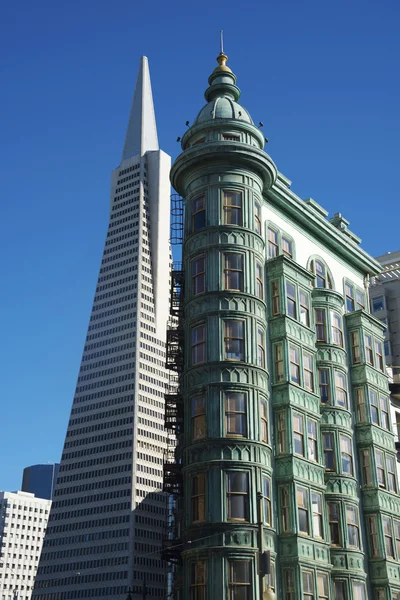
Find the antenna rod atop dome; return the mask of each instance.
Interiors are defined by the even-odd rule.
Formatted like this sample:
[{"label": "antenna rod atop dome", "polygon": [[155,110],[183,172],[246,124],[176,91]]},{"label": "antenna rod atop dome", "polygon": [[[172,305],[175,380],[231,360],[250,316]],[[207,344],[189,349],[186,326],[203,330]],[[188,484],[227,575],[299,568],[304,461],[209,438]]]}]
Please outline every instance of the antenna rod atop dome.
[{"label": "antenna rod atop dome", "polygon": [[220,30],[220,54],[223,54],[224,53],[223,46],[223,30]]}]

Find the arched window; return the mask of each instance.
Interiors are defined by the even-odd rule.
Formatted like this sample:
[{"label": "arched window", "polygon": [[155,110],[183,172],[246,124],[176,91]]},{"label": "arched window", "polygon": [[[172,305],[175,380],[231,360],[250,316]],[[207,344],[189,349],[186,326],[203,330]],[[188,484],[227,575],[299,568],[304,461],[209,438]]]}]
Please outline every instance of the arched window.
[{"label": "arched window", "polygon": [[315,276],[315,281],[313,282],[313,286],[319,288],[327,288],[332,289],[334,288],[333,279],[330,271],[325,262],[321,259],[317,257],[313,257],[309,262],[309,269]]}]

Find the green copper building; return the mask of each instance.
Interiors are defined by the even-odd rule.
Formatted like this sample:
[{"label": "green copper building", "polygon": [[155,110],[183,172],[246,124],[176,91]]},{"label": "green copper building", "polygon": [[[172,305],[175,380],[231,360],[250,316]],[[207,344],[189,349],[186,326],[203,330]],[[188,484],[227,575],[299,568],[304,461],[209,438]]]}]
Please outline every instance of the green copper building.
[{"label": "green copper building", "polygon": [[165,556],[176,563],[173,590],[175,600],[258,600],[276,598],[287,600],[400,600],[400,500],[383,349],[383,325],[369,313],[368,281],[381,268],[359,245],[361,240],[348,229],[349,222],[339,213],[329,220],[326,211],[312,199],[302,200],[291,189],[291,184],[264,150],[265,138],[239,100],[240,92],[222,51],[205,93],[207,103],[182,138],[182,151],[171,168],[171,182],[185,202],[183,266],[173,273],[172,305],[180,324],[168,332],[167,361],[175,383],[166,399],[168,427],[177,432],[178,446],[165,467],[165,488],[175,498]]}]

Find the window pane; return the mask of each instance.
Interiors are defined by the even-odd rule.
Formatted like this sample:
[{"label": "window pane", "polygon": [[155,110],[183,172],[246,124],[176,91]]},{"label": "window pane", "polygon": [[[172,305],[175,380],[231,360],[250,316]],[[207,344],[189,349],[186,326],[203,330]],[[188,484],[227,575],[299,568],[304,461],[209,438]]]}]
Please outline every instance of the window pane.
[{"label": "window pane", "polygon": [[290,257],[294,256],[293,255],[292,246],[292,241],[287,238],[283,236],[282,239],[282,249],[283,253]]},{"label": "window pane", "polygon": [[384,296],[378,296],[380,297],[372,298],[371,300],[372,308],[372,312],[377,312],[381,311],[385,309],[385,300]]},{"label": "window pane", "polygon": [[290,366],[290,380],[295,383],[300,384],[300,374],[299,357],[299,353],[298,348],[293,346],[289,346]]},{"label": "window pane", "polygon": [[206,433],[205,396],[198,396],[193,398],[192,399],[192,427],[193,439],[201,439],[205,437]]},{"label": "window pane", "polygon": [[193,231],[196,231],[201,228],[205,227],[205,196],[200,196],[202,197],[196,198],[193,202],[193,210],[192,223]]},{"label": "window pane", "polygon": [[192,262],[192,292],[194,295],[205,292],[205,258],[204,256],[197,259]]},{"label": "window pane", "polygon": [[366,596],[365,587],[363,583],[357,583],[353,582],[352,587],[353,585],[353,599],[356,600],[366,600]]},{"label": "window pane", "polygon": [[355,307],[354,294],[354,288],[348,284],[345,284],[346,305],[347,311],[350,312],[354,311]]},{"label": "window pane", "polygon": [[329,371],[326,369],[320,369],[319,372],[320,390],[320,394],[321,402],[324,403],[329,403],[330,399],[329,388]]},{"label": "window pane", "polygon": [[225,224],[236,225],[242,225],[242,216],[241,203],[242,201],[240,192],[224,191],[224,220]]},{"label": "window pane", "polygon": [[205,361],[205,352],[206,348],[205,339],[205,325],[204,324],[197,326],[192,329],[192,363],[195,364]]},{"label": "window pane", "polygon": [[244,360],[244,342],[243,335],[244,325],[243,321],[228,320],[224,322],[225,324],[225,358],[232,360]]},{"label": "window pane", "polygon": [[243,255],[235,253],[225,253],[224,256],[225,266],[224,264],[225,284],[225,289],[243,291]]},{"label": "window pane", "polygon": [[243,393],[238,393],[230,392],[225,395],[226,426],[226,431],[227,435],[238,435],[242,436],[246,435],[246,416],[245,397]]},{"label": "window pane", "polygon": [[273,229],[269,227],[268,228],[268,257],[271,258],[277,257],[279,253],[278,238],[278,232]]},{"label": "window pane", "polygon": [[335,464],[334,441],[334,433],[323,433],[324,454],[325,464],[326,469],[331,471],[335,471]]}]

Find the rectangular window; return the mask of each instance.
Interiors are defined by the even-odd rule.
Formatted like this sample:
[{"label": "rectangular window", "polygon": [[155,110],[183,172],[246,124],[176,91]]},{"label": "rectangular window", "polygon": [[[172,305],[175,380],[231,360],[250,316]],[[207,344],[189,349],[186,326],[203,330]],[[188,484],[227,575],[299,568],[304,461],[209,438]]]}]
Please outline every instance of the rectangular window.
[{"label": "rectangular window", "polygon": [[240,192],[230,191],[223,191],[224,205],[224,223],[230,225],[242,225],[242,196]]},{"label": "rectangular window", "polygon": [[370,408],[371,422],[375,424],[379,424],[378,402],[378,397],[377,393],[373,390],[369,390]]},{"label": "rectangular window", "polygon": [[296,293],[296,289],[294,285],[290,282],[286,282],[286,288],[287,310],[287,314],[296,320],[297,317],[297,310]]},{"label": "rectangular window", "polygon": [[190,600],[206,600],[206,564],[204,560],[200,560],[192,563],[191,568],[190,591]]},{"label": "rectangular window", "polygon": [[371,552],[372,557],[379,557],[379,541],[376,516],[366,516],[367,524],[367,529]]},{"label": "rectangular window", "polygon": [[249,500],[248,496],[249,492],[248,473],[233,471],[228,473],[227,474],[227,516],[228,520],[233,520],[248,521],[249,517]]},{"label": "rectangular window", "polygon": [[315,309],[316,334],[317,342],[326,342],[326,314],[324,309]]},{"label": "rectangular window", "polygon": [[264,298],[263,289],[263,268],[261,264],[262,263],[256,262],[256,294],[258,298],[262,299]]},{"label": "rectangular window", "polygon": [[397,557],[400,557],[400,521],[398,521],[394,519],[393,522],[395,536],[397,555]]},{"label": "rectangular window", "polygon": [[335,600],[347,600],[347,597],[348,599],[346,585],[345,581],[335,581],[334,584],[335,596]]},{"label": "rectangular window", "polygon": [[282,343],[274,345],[274,357],[275,379],[276,383],[283,381],[284,375],[283,370],[284,366],[283,357],[283,347]]},{"label": "rectangular window", "polygon": [[365,334],[364,337],[365,353],[365,357],[366,363],[372,365],[373,367],[373,356],[372,339],[371,335]]},{"label": "rectangular window", "polygon": [[323,539],[324,535],[323,534],[323,528],[322,505],[322,499],[320,494],[312,492],[311,496],[312,504],[312,512],[313,534],[313,538],[319,538]]},{"label": "rectangular window", "polygon": [[309,535],[309,527],[308,504],[308,494],[307,490],[299,487],[297,489],[297,498],[298,516],[298,520],[299,532],[305,534]]},{"label": "rectangular window", "polygon": [[384,464],[384,454],[383,452],[379,450],[375,450],[375,457],[377,473],[377,479],[379,487],[386,489],[386,480]]},{"label": "rectangular window", "polygon": [[225,392],[225,411],[226,433],[227,436],[236,436],[245,437],[247,433],[246,420],[246,402],[244,393],[230,392]]},{"label": "rectangular window", "polygon": [[294,600],[296,592],[295,589],[294,574],[292,569],[287,569],[284,571],[285,593],[285,600]]},{"label": "rectangular window", "polygon": [[332,341],[332,343],[341,347],[343,346],[342,324],[340,315],[334,312],[331,312]]},{"label": "rectangular window", "polygon": [[257,335],[257,365],[263,368],[265,368],[265,352],[264,331],[260,328],[258,328]]},{"label": "rectangular window", "polygon": [[300,322],[304,325],[308,327],[310,326],[310,320],[309,299],[309,295],[301,290],[299,291],[300,309]]},{"label": "rectangular window", "polygon": [[304,448],[304,420],[303,416],[298,414],[294,413],[293,417],[294,437],[294,453],[299,455],[304,456],[305,453]]},{"label": "rectangular window", "polygon": [[282,236],[282,252],[286,255],[291,258],[293,257],[293,248],[292,241],[287,238],[284,236]]},{"label": "rectangular window", "polygon": [[261,217],[261,206],[259,202],[258,201],[254,201],[254,225],[256,233],[257,232],[260,236],[262,232]]},{"label": "rectangular window", "polygon": [[348,404],[347,403],[347,387],[346,376],[336,370],[335,374],[335,378],[336,400],[337,404],[342,407],[347,408]]},{"label": "rectangular window", "polygon": [[229,560],[229,600],[251,600],[252,596],[251,565],[251,562],[248,560]]},{"label": "rectangular window", "polygon": [[358,331],[354,331],[352,332],[351,333],[351,340],[352,360],[353,364],[357,364],[361,362],[360,344],[359,337],[359,333]]},{"label": "rectangular window", "polygon": [[348,534],[348,541],[349,545],[358,548],[360,547],[359,532],[358,511],[357,507],[347,505],[346,508],[347,530]]},{"label": "rectangular window", "polygon": [[384,370],[383,349],[382,342],[378,341],[375,341],[375,367],[383,372]]},{"label": "rectangular window", "polygon": [[308,571],[303,571],[302,573],[303,595],[303,600],[314,600],[314,586],[313,573]]},{"label": "rectangular window", "polygon": [[192,436],[193,440],[204,439],[206,436],[206,409],[205,396],[201,395],[192,398]]},{"label": "rectangular window", "polygon": [[386,428],[384,429],[390,430],[389,419],[389,414],[388,399],[385,395],[380,395],[380,405],[381,413],[380,411],[381,423],[381,427]]},{"label": "rectangular window", "polygon": [[205,521],[205,474],[201,473],[192,477],[192,494],[191,498],[192,508],[192,521],[193,523]]},{"label": "rectangular window", "polygon": [[386,556],[390,558],[394,558],[394,547],[392,534],[391,519],[386,517],[382,517],[385,542]]},{"label": "rectangular window", "polygon": [[319,383],[321,403],[328,404],[330,403],[329,382],[329,369],[319,369]]},{"label": "rectangular window", "polygon": [[278,433],[277,437],[278,447],[278,454],[286,453],[287,450],[286,445],[286,418],[285,413],[286,412],[282,411],[277,413],[277,427]]},{"label": "rectangular window", "polygon": [[349,475],[353,475],[353,467],[352,448],[351,439],[347,436],[341,434],[340,437],[341,461],[342,463],[342,472]]},{"label": "rectangular window", "polygon": [[371,301],[372,312],[378,312],[384,310],[385,310],[385,300],[384,296],[378,296],[380,297],[372,298]]},{"label": "rectangular window", "polygon": [[317,424],[315,420],[308,419],[307,424],[307,433],[308,455],[308,459],[312,461],[318,461],[317,440]]},{"label": "rectangular window", "polygon": [[357,310],[366,308],[365,307],[365,300],[364,293],[358,290],[356,290],[356,298]]},{"label": "rectangular window", "polygon": [[297,347],[290,345],[289,347],[290,369],[290,381],[299,385],[300,383],[300,370],[299,355],[299,351]]},{"label": "rectangular window", "polygon": [[364,485],[367,486],[371,486],[372,484],[372,479],[371,464],[370,453],[369,449],[365,449],[361,451],[361,457],[362,469]]},{"label": "rectangular window", "polygon": [[243,291],[243,255],[236,253],[224,253],[224,287],[226,290]]},{"label": "rectangular window", "polygon": [[271,258],[278,256],[279,252],[278,235],[277,231],[273,229],[270,227],[268,227],[268,257]]},{"label": "rectangular window", "polygon": [[329,471],[335,471],[335,462],[334,439],[334,434],[326,432],[327,433],[323,433],[324,455],[325,468]]},{"label": "rectangular window", "polygon": [[206,257],[202,256],[192,261],[192,294],[195,295],[205,292],[205,258]]},{"label": "rectangular window", "polygon": [[387,477],[388,489],[388,490],[396,493],[397,491],[396,476],[396,470],[395,461],[394,457],[388,456],[386,456]]},{"label": "rectangular window", "polygon": [[366,600],[366,596],[365,585],[362,583],[357,583],[353,582],[352,584],[353,590],[353,600]]},{"label": "rectangular window", "polygon": [[314,390],[313,362],[313,358],[312,355],[306,352],[303,352],[303,363],[304,383],[304,387],[309,390],[313,392]]},{"label": "rectangular window", "polygon": [[321,573],[317,573],[317,578],[318,596],[318,600],[329,600],[329,588],[328,575],[326,574]]},{"label": "rectangular window", "polygon": [[275,316],[280,314],[280,299],[279,286],[279,282],[278,280],[274,280],[271,284],[272,298],[272,316]]},{"label": "rectangular window", "polygon": [[271,520],[271,482],[269,477],[263,477],[262,486],[263,484],[263,501],[264,523],[271,525],[272,521]]},{"label": "rectangular window", "polygon": [[356,407],[357,419],[358,423],[362,423],[366,422],[366,413],[365,406],[364,389],[362,388],[355,388]]},{"label": "rectangular window", "polygon": [[[385,340],[384,343],[384,351],[385,357],[391,355],[391,351],[390,342],[389,340]],[[400,598],[398,599],[400,600]]]},{"label": "rectangular window", "polygon": [[206,223],[206,212],[205,197],[204,195],[197,198],[193,201],[192,225],[192,229],[194,232],[200,229],[205,227]]},{"label": "rectangular window", "polygon": [[261,438],[264,443],[268,443],[269,438],[268,433],[268,405],[266,401],[261,399],[260,404],[260,409],[261,431]]},{"label": "rectangular window", "polygon": [[354,311],[355,307],[354,291],[353,287],[346,283],[345,286],[346,306],[347,311],[350,312]]},{"label": "rectangular window", "polygon": [[224,339],[225,359],[230,360],[244,361],[244,322],[236,320],[226,320],[224,323],[225,332]]},{"label": "rectangular window", "polygon": [[205,324],[201,324],[192,328],[192,333],[191,337],[192,343],[192,364],[194,365],[200,363],[205,362],[206,358],[206,331]]},{"label": "rectangular window", "polygon": [[338,546],[342,546],[341,537],[340,516],[340,512],[339,503],[332,502],[327,504],[328,508],[329,523],[330,533],[331,545]]}]

